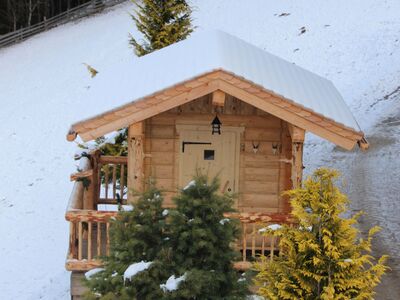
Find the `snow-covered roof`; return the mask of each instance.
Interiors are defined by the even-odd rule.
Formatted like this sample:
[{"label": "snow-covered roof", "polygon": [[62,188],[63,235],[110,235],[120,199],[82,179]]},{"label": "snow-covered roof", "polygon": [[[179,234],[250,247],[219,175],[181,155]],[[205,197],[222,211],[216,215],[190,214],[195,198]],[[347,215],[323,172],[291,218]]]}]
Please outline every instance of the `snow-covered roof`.
[{"label": "snow-covered roof", "polygon": [[[97,98],[96,107],[93,107],[93,114],[99,113],[103,116],[108,112],[116,110],[138,100],[181,83],[216,70],[222,70],[244,79],[282,98],[356,132],[360,133],[360,128],[345,102],[338,91],[330,81],[229,34],[219,31],[210,31],[196,34],[185,40],[159,50],[129,62],[123,62],[116,64],[105,74],[100,72],[91,89],[97,95],[101,95],[101,99]],[[76,123],[82,124],[89,119]]]},{"label": "snow-covered roof", "polygon": [[195,35],[188,39],[155,52],[140,59],[135,70],[142,75],[138,83],[135,79],[135,85],[140,86],[147,91],[142,96],[168,87],[191,78],[217,69],[221,69],[233,73],[257,84],[274,93],[323,115],[357,131],[361,130],[340,94],[331,81],[278,57],[227,33],[219,31],[210,31]]}]

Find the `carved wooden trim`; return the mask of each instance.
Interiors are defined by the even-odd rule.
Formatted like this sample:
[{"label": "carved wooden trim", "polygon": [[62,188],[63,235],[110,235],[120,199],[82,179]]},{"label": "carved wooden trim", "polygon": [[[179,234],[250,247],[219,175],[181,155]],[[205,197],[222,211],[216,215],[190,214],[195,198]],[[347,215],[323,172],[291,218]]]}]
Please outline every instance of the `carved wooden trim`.
[{"label": "carved wooden trim", "polygon": [[125,105],[89,119],[73,124],[70,131],[79,134],[84,141],[96,138],[106,133],[146,119],[175,107],[189,102],[197,98],[219,90],[227,93],[293,124],[302,129],[310,131],[347,149],[352,149],[357,142],[365,148],[369,145],[363,137],[363,133],[337,122],[281,96],[274,94],[264,88],[234,74],[221,70],[217,70],[194,78]]}]

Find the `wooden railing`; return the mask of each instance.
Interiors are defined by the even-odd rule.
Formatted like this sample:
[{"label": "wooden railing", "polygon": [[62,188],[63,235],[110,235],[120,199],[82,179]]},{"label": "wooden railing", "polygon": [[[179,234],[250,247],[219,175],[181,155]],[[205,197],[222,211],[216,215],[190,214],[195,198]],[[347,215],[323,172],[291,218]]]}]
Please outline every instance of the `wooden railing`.
[{"label": "wooden railing", "polygon": [[[89,270],[102,264],[99,258],[109,254],[110,244],[110,228],[111,220],[117,216],[118,211],[105,211],[97,210],[100,204],[127,204],[127,157],[120,157],[100,156],[99,152],[91,153],[90,157],[82,159],[77,173],[71,175],[71,179],[76,181],[67,207],[66,218],[70,225],[69,247],[66,264],[67,270],[83,271]],[[240,220],[242,232],[241,237],[237,243],[237,249],[241,254],[241,260],[235,263],[235,268],[243,270],[250,268],[253,261],[260,255],[269,256],[272,260],[278,248],[278,241],[271,235],[267,235],[259,230],[271,224],[291,224],[288,214],[238,213],[224,215],[227,218]]]},{"label": "wooden railing", "polygon": [[79,211],[71,211],[67,212],[66,217],[70,224],[70,234],[68,255],[66,263],[67,270],[85,271],[101,265],[100,257],[105,256],[109,254],[110,236],[109,237],[110,225],[110,220],[116,217],[117,212],[112,212],[88,210],[83,210]]},{"label": "wooden railing", "polygon": [[277,251],[279,251],[278,244],[279,241],[272,235],[266,232],[265,228],[270,225],[294,224],[289,214],[273,213],[238,213],[228,215],[229,218],[238,218],[241,224],[241,237],[236,245],[241,254],[241,261],[235,262],[235,268],[241,270],[245,270],[249,269],[254,261],[261,255],[268,256],[272,261]]},{"label": "wooden railing", "polygon": [[100,156],[98,163],[98,183],[97,187],[98,193],[99,198],[98,199],[97,204],[126,204],[128,196],[127,177],[127,157],[119,156],[120,157],[110,156]]},{"label": "wooden railing", "polygon": [[106,7],[110,7],[117,4],[127,1],[127,0],[100,0],[88,2],[70,9],[55,16],[38,23],[29,27],[20,29],[0,36],[0,48],[22,41],[34,35],[45,31],[55,27],[62,24],[96,13],[100,11]]}]

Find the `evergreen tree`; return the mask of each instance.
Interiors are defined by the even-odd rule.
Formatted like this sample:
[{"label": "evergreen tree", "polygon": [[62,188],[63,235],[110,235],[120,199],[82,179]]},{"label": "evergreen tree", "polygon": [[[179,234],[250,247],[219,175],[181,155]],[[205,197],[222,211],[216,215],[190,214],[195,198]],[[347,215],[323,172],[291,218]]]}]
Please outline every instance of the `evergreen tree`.
[{"label": "evergreen tree", "polygon": [[237,254],[232,245],[239,234],[238,221],[224,218],[224,213],[232,212],[233,199],[229,195],[218,195],[219,181],[215,178],[209,182],[205,176],[198,176],[175,198],[176,210],[171,212],[170,221],[171,247],[170,270],[174,270],[174,277],[184,276],[184,280],[181,281],[175,290],[165,292],[165,299],[244,299],[247,292],[247,284],[233,268],[233,262]]},{"label": "evergreen tree", "polygon": [[[116,220],[111,224],[110,231],[110,255],[102,258],[104,262],[104,269],[90,277],[86,283],[90,290],[86,297],[88,299],[159,299],[158,296],[162,296],[162,292],[160,288],[161,280],[165,280],[167,273],[163,277],[163,272],[168,271],[162,268],[157,258],[162,256],[165,251],[168,238],[165,232],[166,224],[167,210],[162,208],[163,199],[158,189],[151,186],[150,189],[141,195],[134,207],[132,211],[120,212]],[[149,268],[139,273],[131,278],[124,278],[124,274],[128,267],[133,264],[141,262],[151,262]]]},{"label": "evergreen tree", "polygon": [[188,37],[193,30],[191,23],[191,9],[185,0],[145,0],[137,1],[133,0],[138,9],[137,9],[132,17],[136,24],[137,29],[143,34],[144,38],[143,44],[140,44],[136,39],[131,36],[130,43],[135,49],[135,53],[139,56],[142,56],[156,50],[167,46],[179,41],[183,40]]},{"label": "evergreen tree", "polygon": [[373,299],[373,289],[380,282],[380,278],[388,268],[385,264],[387,257],[383,256],[377,260],[370,254],[372,237],[380,228],[374,227],[370,230],[367,239],[361,239],[359,230],[355,227],[359,214],[347,219],[340,216],[347,210],[348,198],[334,185],[334,181],[338,176],[337,172],[325,169],[317,169],[313,175],[304,182],[304,187],[287,192],[287,194],[291,199],[292,213],[298,225],[294,227],[284,226],[276,230],[268,229],[267,234],[272,234],[280,238],[280,255],[272,261],[268,260],[264,257],[256,266],[259,272],[256,278],[256,282],[259,287],[259,294],[269,299]]}]

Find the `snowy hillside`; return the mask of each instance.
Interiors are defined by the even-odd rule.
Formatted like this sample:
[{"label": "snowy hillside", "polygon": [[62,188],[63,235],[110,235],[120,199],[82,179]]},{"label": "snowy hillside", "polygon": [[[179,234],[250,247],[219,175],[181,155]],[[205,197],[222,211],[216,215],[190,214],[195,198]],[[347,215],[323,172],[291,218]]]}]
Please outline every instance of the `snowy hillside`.
[{"label": "snowy hillside", "polygon": [[[68,225],[64,218],[65,207],[72,187],[68,175],[76,169],[72,158],[76,145],[66,142],[65,135],[71,123],[90,113],[90,106],[85,105],[85,96],[94,85],[83,63],[89,63],[101,73],[112,70],[119,64],[134,59],[132,50],[128,46],[128,32],[134,33],[134,26],[129,14],[132,10],[132,4],[126,2],[102,14],[54,29],[15,46],[0,50],[0,170],[2,170],[0,190],[0,289],[2,299],[69,299],[69,273],[65,271],[64,265],[68,242]],[[332,80],[341,93],[369,139],[372,148],[364,155],[358,151],[347,153],[315,137],[311,138],[306,146],[305,163],[308,171],[322,164],[338,168],[344,173],[354,212],[363,209],[369,214],[361,220],[367,227],[377,224],[383,227],[376,246],[378,252],[391,254],[390,264],[393,270],[379,290],[378,299],[395,299],[400,297],[400,256],[397,252],[400,241],[399,202],[400,136],[400,23],[398,15],[400,4],[399,0],[285,0],[281,1],[263,0],[192,0],[197,31],[220,29],[237,36],[283,58]],[[107,94],[98,101],[108,101]],[[321,149],[330,150],[323,155]]]}]

